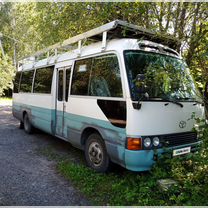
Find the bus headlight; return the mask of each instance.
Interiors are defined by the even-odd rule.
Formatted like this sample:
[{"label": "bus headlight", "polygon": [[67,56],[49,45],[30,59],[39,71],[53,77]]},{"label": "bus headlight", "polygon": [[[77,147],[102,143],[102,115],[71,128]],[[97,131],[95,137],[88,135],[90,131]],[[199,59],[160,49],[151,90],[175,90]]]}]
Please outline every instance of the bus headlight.
[{"label": "bus headlight", "polygon": [[153,144],[155,147],[159,145],[160,143],[160,141],[158,137],[154,137],[153,140]]},{"label": "bus headlight", "polygon": [[151,139],[148,137],[146,138],[145,138],[143,142],[145,147],[147,148],[150,147],[151,143]]}]

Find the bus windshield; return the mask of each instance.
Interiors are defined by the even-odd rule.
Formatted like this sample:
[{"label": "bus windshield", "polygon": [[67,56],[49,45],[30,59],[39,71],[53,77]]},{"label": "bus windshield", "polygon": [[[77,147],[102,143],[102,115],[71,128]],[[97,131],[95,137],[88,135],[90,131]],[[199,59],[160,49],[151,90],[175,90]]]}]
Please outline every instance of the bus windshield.
[{"label": "bus windshield", "polygon": [[[157,53],[148,52],[133,50],[124,51],[125,62],[129,84],[132,98],[132,100],[141,100],[146,98],[141,95],[144,94],[144,88],[146,93],[148,93],[148,100],[158,100],[166,99],[178,101],[200,101],[199,97],[199,93],[196,88],[193,80],[191,76],[188,68],[184,61],[180,59],[170,56]],[[144,80],[138,80],[138,75],[142,76]],[[140,86],[144,87],[143,88],[143,92],[141,94]]]}]

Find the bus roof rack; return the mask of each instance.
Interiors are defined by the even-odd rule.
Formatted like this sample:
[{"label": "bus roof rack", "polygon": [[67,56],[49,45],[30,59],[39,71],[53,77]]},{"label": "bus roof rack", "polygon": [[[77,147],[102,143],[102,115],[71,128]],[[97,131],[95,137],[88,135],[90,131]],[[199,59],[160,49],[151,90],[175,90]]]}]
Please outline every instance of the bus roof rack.
[{"label": "bus roof rack", "polygon": [[176,50],[178,47],[180,43],[177,39],[168,36],[163,36],[157,33],[150,30],[145,29],[136,25],[128,23],[129,22],[118,20],[116,20],[111,22],[78,35],[70,38],[39,51],[29,56],[25,57],[20,61],[18,61],[22,64],[26,61],[31,61],[31,60],[35,61],[37,57],[43,56],[43,54],[47,54],[48,57],[51,51],[54,51],[54,55],[58,55],[58,49],[64,48],[68,48],[72,45],[76,43],[78,43],[78,47],[79,51],[81,51],[82,43],[82,41],[88,40],[95,41],[102,41],[102,47],[103,51],[105,49],[107,40],[113,39],[116,38],[133,38],[138,39],[149,40],[158,43],[163,44],[171,48]]}]

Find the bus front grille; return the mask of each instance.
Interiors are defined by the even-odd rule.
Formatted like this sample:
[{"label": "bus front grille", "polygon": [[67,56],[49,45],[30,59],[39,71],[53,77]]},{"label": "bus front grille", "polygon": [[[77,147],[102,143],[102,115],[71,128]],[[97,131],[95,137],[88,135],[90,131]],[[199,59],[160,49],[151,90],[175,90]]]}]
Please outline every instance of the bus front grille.
[{"label": "bus front grille", "polygon": [[163,145],[167,147],[176,146],[192,143],[196,142],[198,141],[197,134],[196,132],[184,132],[186,133],[181,133],[165,135],[162,140]]}]

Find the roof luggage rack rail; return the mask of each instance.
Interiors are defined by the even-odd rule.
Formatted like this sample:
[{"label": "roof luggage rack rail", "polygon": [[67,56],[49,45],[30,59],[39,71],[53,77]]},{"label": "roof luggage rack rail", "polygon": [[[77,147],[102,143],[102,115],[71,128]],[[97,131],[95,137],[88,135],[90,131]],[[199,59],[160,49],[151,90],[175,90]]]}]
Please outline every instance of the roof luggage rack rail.
[{"label": "roof luggage rack rail", "polygon": [[93,41],[102,41],[102,46],[101,50],[105,50],[107,42],[107,39],[120,38],[134,38],[144,40],[149,40],[158,43],[163,44],[171,48],[175,49],[179,46],[180,42],[174,38],[159,35],[155,32],[148,30],[133,24],[127,23],[126,21],[116,20],[111,22],[78,35],[65,40],[62,42],[55,44],[28,56],[23,58],[18,62],[18,66],[19,66],[32,61],[33,62],[40,60],[41,57],[48,58],[50,57],[50,51],[56,56],[58,56],[60,48],[61,49],[67,48],[69,52],[69,50],[75,49],[74,45],[78,43],[78,52],[80,55],[82,46],[82,41],[90,40]]}]

